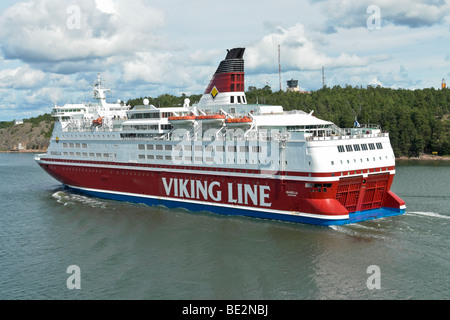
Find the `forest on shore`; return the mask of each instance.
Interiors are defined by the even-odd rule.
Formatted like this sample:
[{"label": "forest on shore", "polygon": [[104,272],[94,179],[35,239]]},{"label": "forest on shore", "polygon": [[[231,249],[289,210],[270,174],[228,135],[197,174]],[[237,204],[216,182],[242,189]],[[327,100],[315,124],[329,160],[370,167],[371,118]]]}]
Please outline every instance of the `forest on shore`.
[{"label": "forest on shore", "polygon": [[[392,146],[396,157],[417,157],[423,154],[437,154],[441,156],[450,155],[450,89],[439,89],[429,88],[413,90],[388,88],[368,86],[367,88],[347,86],[343,87],[335,86],[330,88],[326,87],[319,90],[305,93],[298,92],[273,91],[267,86],[263,88],[250,87],[246,94],[248,104],[255,104],[282,105],[285,111],[300,110],[307,112],[314,110],[314,115],[319,118],[333,122],[340,127],[345,128],[353,127],[356,118],[360,124],[379,124],[383,130],[389,132]],[[42,147],[48,144],[54,120],[49,113],[23,121],[30,126],[26,132],[28,144]],[[178,96],[164,94],[157,97],[143,97],[129,100],[127,104],[134,106],[143,104],[143,100],[147,98],[155,107],[170,107],[183,105],[184,99],[189,98],[192,104],[196,103],[201,99],[201,94],[188,96],[184,94]],[[0,145],[7,145],[12,143],[12,137],[20,133],[14,125],[14,121],[9,122],[0,122]],[[40,122],[46,122],[48,127],[36,129]]]},{"label": "forest on shore", "polygon": [[[450,89],[440,89],[428,88],[415,90],[386,88],[378,86],[368,86],[367,88],[347,86],[343,87],[335,86],[330,88],[326,87],[319,90],[306,93],[298,92],[273,91],[267,86],[263,88],[250,87],[246,94],[248,104],[255,104],[282,105],[285,111],[296,110],[302,110],[308,112],[314,110],[314,115],[319,118],[333,122],[340,127],[345,128],[353,127],[356,118],[360,124],[379,124],[383,130],[389,132],[392,146],[396,157],[417,157],[422,154],[450,155]],[[182,105],[185,98],[189,98],[193,104],[200,100],[201,95],[183,96],[176,96],[165,94],[156,98],[145,97],[129,100],[128,105],[142,105],[145,98],[149,99],[150,103],[158,107],[169,107],[177,105]]]}]

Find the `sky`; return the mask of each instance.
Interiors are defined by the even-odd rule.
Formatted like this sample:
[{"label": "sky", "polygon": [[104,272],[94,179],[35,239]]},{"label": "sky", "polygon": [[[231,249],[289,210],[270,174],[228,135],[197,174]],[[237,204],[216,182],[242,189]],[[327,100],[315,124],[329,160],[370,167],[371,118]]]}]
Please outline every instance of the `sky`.
[{"label": "sky", "polygon": [[107,87],[112,88],[108,101],[126,100],[146,96],[156,97],[162,94],[202,94],[218,65],[225,57],[227,48],[245,47],[246,86],[263,87],[268,84],[274,91],[280,89],[278,50],[280,45],[281,78],[282,90],[286,89],[286,80],[297,79],[301,90],[315,91],[322,87],[322,66],[325,71],[325,84],[329,87],[379,85],[383,87],[408,89],[439,88],[443,78],[450,80],[450,0],[289,0],[236,0],[218,1],[196,0],[187,1],[175,0],[154,1],[136,0],[1,0],[0,5],[0,122],[34,117],[51,111],[51,106],[92,101],[92,81],[101,73]]}]

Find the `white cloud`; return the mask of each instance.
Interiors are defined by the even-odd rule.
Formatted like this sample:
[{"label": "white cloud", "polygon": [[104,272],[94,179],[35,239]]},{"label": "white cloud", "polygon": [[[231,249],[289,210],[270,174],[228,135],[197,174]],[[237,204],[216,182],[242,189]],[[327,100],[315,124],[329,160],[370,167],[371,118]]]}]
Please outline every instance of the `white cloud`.
[{"label": "white cloud", "polygon": [[115,4],[112,0],[95,0],[96,7],[101,11],[105,13],[112,14],[117,14],[118,12],[117,8]]},{"label": "white cloud", "polygon": [[247,49],[247,61],[246,65],[247,69],[250,73],[276,73],[278,69],[278,45],[280,45],[281,51],[281,61],[283,71],[300,70],[316,70],[324,66],[331,68],[350,67],[359,67],[367,65],[369,61],[368,58],[345,52],[341,52],[336,56],[330,56],[320,51],[314,42],[307,38],[303,24],[295,24],[294,26],[286,28],[279,27],[274,31]]},{"label": "white cloud", "polygon": [[383,83],[377,79],[379,78],[377,77],[373,78],[369,83],[369,85],[376,86],[383,86]]},{"label": "white cloud", "polygon": [[387,0],[376,0],[378,1],[368,0],[364,1],[358,0],[348,0],[344,1],[336,0],[332,0],[314,1],[310,0],[311,3],[317,3],[320,7],[323,14],[327,20],[325,29],[329,28],[333,29],[337,27],[349,28],[362,27],[367,27],[367,20],[373,13],[367,13],[367,8],[371,5],[377,5],[380,9],[381,27],[390,24],[407,26],[413,28],[436,25],[444,23],[446,18],[450,12],[450,2],[447,0],[399,0],[395,1]]},{"label": "white cloud", "polygon": [[[273,2],[265,0],[257,4],[233,0],[222,4],[203,0],[187,4],[178,0],[155,2],[139,0],[13,0],[14,4],[0,12],[0,110],[33,110],[47,112],[54,101],[60,103],[86,101],[91,97],[91,82],[100,71],[112,90],[111,99],[128,99],[148,95],[191,93],[202,94],[219,62],[226,56],[226,49],[240,46],[245,47],[246,85],[261,87],[268,83],[278,89],[278,45],[281,44],[282,86],[291,78],[300,80],[300,86],[307,90],[315,90],[321,87],[321,67],[325,66],[326,85],[364,85],[377,82],[390,87],[414,88],[433,85],[448,76],[449,52],[442,46],[450,40],[448,30],[441,25],[450,23],[450,0],[412,1],[308,0]],[[368,30],[366,23],[368,18],[367,7],[372,4],[379,5],[381,12],[381,29]],[[67,10],[74,5],[80,9],[79,29],[67,27],[73,13]],[[0,119],[6,119],[2,112]]]},{"label": "white cloud", "polygon": [[14,69],[5,69],[0,71],[0,88],[24,89],[33,88],[37,86],[42,85],[43,80],[46,78],[46,74],[40,70],[36,70],[32,69],[28,66],[22,66]]},{"label": "white cloud", "polygon": [[80,67],[112,56],[133,54],[136,48],[144,49],[165,48],[170,46],[169,41],[161,41],[162,37],[154,35],[164,24],[164,13],[160,10],[150,7],[139,0],[99,1],[87,0],[77,1],[75,7],[80,10],[70,10],[75,2],[68,0],[36,0],[25,2],[19,2],[6,10],[0,17],[0,31],[1,49],[6,59],[19,59],[27,63],[47,65],[51,64],[51,68],[59,72],[65,72],[58,63],[66,64],[69,69],[71,64]]},{"label": "white cloud", "polygon": [[169,84],[175,87],[187,85],[187,81],[190,77],[186,68],[182,67],[183,63],[181,57],[172,53],[164,52],[154,52],[149,51],[145,52],[140,52],[136,53],[136,59],[129,61],[123,63],[123,79],[127,82],[144,82],[152,84]]}]

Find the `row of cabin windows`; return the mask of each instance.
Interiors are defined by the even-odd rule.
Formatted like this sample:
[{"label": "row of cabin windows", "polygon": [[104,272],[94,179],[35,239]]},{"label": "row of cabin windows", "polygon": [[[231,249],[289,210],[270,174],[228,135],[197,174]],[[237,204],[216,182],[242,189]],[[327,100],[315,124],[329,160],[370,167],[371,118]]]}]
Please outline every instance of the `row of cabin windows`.
[{"label": "row of cabin windows", "polygon": [[[105,158],[109,159],[118,157],[117,156],[117,154],[113,153],[96,153],[78,152],[63,152],[63,155],[65,156],[69,156],[88,157]],[[61,154],[60,152],[59,155]]]},{"label": "row of cabin windows", "polygon": [[88,145],[85,143],[63,143],[63,148],[88,148]]},{"label": "row of cabin windows", "polygon": [[[140,143],[138,146],[138,150],[163,151],[163,150],[170,151],[173,149],[172,145],[153,145],[149,144],[145,145]],[[225,152],[225,146],[212,146],[204,146],[204,150],[208,152]],[[184,147],[181,145],[177,145],[173,147],[176,151],[180,151],[184,148],[184,151],[192,151],[192,145],[184,145]],[[256,153],[262,153],[262,146],[251,146],[251,152]],[[250,152],[250,146],[239,146],[239,152],[247,153]],[[227,146],[227,152],[237,152],[237,146]],[[194,145],[194,151],[203,152],[203,146],[201,145]]]},{"label": "row of cabin windows", "polygon": [[374,144],[375,143],[371,143],[367,144],[363,144],[359,145],[360,144],[349,145],[345,145],[345,147],[341,145],[339,146],[337,146],[337,148],[340,153],[342,152],[363,151],[379,149],[383,149],[382,143],[378,143]]},{"label": "row of cabin windows", "polygon": [[139,144],[138,146],[138,150],[155,150],[160,151],[164,150],[164,149],[168,151],[172,150],[172,145],[165,145],[167,146],[159,145],[153,145],[147,144],[149,145]]},{"label": "row of cabin windows", "polygon": [[[144,172],[124,170],[94,169],[87,168],[69,167],[63,167],[59,170],[66,171],[78,172],[99,173],[107,173],[119,175],[146,177],[154,177],[154,175],[158,175],[157,173],[149,172]],[[198,177],[197,180],[202,181],[210,181],[212,182],[220,180],[216,177],[214,178],[204,177]],[[268,182],[261,182],[257,181],[252,184],[257,185],[268,185]],[[251,181],[247,180],[240,179],[239,182],[242,185],[243,181],[247,184],[251,184]],[[56,171],[59,167],[50,165],[49,168]],[[221,182],[226,182],[222,176]]]},{"label": "row of cabin windows", "polygon": [[[86,149],[90,146],[86,143],[63,143],[62,145],[65,150],[67,148],[72,149]],[[117,144],[113,144],[115,145],[109,145],[112,147],[117,148],[120,146]],[[105,143],[105,149],[107,145]],[[94,147],[96,146],[94,143]]]},{"label": "row of cabin windows", "polygon": [[84,139],[91,138],[115,138],[115,135],[111,135],[111,137],[108,133],[107,135],[103,134],[92,134],[92,136],[89,134],[78,134],[80,135],[74,134],[75,135],[69,134],[64,134],[60,137],[63,139],[67,139],[80,138]]},{"label": "row of cabin windows", "polygon": [[[124,125],[123,128],[125,130],[159,130],[159,125],[155,124],[157,125]],[[161,126],[161,130],[170,130],[173,128],[172,125],[168,124],[162,124]]]},{"label": "row of cabin windows", "polygon": [[155,112],[137,113],[132,113],[129,118],[130,119],[153,119],[168,118],[174,114],[171,112],[161,112],[157,111],[159,112]]},{"label": "row of cabin windows", "polygon": [[[350,164],[350,160],[348,158],[346,161],[347,164]],[[364,159],[362,158],[360,158],[360,162],[363,163],[364,161]],[[331,165],[335,165],[335,161],[331,161]],[[340,164],[344,164],[344,161],[342,160],[340,160]],[[356,163],[357,163],[357,159],[353,159],[353,162]],[[373,157],[373,161],[377,161],[376,157]],[[368,162],[371,160],[368,158],[366,158],[366,162]],[[379,160],[382,160],[382,158],[380,155]],[[388,156],[385,156],[386,159],[388,159]]]},{"label": "row of cabin windows", "polygon": [[[230,164],[237,163],[244,164],[242,163],[249,164],[269,164],[268,160],[254,159],[248,159],[220,158],[208,156],[209,157],[193,156],[180,156],[176,155],[172,157],[171,155],[149,155],[139,154],[138,157],[140,161],[151,160],[181,161],[186,163],[190,163],[193,161],[200,163],[204,162],[210,164],[223,164],[225,163]],[[287,164],[287,160],[285,163]]]}]

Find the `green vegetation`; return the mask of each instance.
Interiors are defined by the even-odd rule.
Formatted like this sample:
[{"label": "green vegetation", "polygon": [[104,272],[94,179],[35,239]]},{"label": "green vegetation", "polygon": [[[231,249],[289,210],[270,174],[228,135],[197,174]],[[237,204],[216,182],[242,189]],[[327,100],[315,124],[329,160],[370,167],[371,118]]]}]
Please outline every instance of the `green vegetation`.
[{"label": "green vegetation", "polygon": [[50,114],[46,113],[43,115],[39,115],[39,116],[24,120],[24,123],[32,123],[33,127],[35,127],[39,125],[42,121],[52,122],[56,121],[55,120]]},{"label": "green vegetation", "polygon": [[185,98],[190,98],[191,104],[196,103],[199,101],[202,95],[195,95],[187,96],[184,94],[180,97],[175,96],[167,94],[163,94],[156,98],[149,97],[139,98],[128,100],[127,104],[133,107],[137,105],[143,105],[143,100],[148,98],[150,106],[151,104],[158,108],[166,107],[183,106]]},{"label": "green vegetation", "polygon": [[[367,88],[346,86],[342,87],[325,88],[309,93],[288,92],[280,91],[274,92],[267,86],[259,89],[252,86],[246,94],[248,103],[256,103],[274,105],[282,105],[286,111],[293,110],[314,111],[314,115],[322,119],[331,121],[343,128],[352,127],[356,117],[361,124],[378,124],[385,130],[389,132],[392,145],[396,156],[418,156],[422,153],[430,154],[435,151],[440,155],[450,155],[450,89],[442,90],[431,88],[417,90],[395,89],[368,86]],[[157,107],[169,107],[182,104],[186,96],[177,97],[165,94],[157,98],[146,97],[151,103]],[[143,98],[127,101],[131,105],[142,105]],[[201,95],[189,96],[192,104],[200,100]]]},{"label": "green vegetation", "polygon": [[[52,123],[54,123],[55,120],[50,114],[46,113],[43,115],[39,115],[39,116],[26,119],[23,120],[24,123],[31,123],[33,127],[35,127],[39,125],[42,121],[46,121]],[[2,121],[4,122],[0,122],[0,129],[9,128],[14,126],[15,122],[16,121]]]},{"label": "green vegetation", "polygon": [[[293,110],[314,111],[314,115],[322,119],[334,122],[338,126],[348,128],[354,125],[355,116],[362,125],[368,123],[381,125],[382,129],[389,132],[392,145],[396,156],[417,156],[423,153],[429,154],[436,152],[440,155],[450,155],[450,89],[442,90],[431,88],[417,90],[393,89],[370,86],[366,88],[349,86],[343,87],[324,88],[310,93],[287,92],[281,91],[274,92],[267,86],[259,89],[252,87],[246,93],[248,103],[255,103],[275,105],[282,105],[286,111]],[[147,97],[151,103],[157,107],[170,107],[183,105],[184,99],[189,98],[192,104],[200,101],[201,95],[181,96],[179,97],[165,94],[155,98]],[[49,121],[51,125],[50,129],[41,130],[41,134],[49,139],[53,130],[54,120],[49,113],[40,116],[24,120],[24,124],[30,122],[34,128],[42,121]],[[145,98],[140,97],[127,102],[130,106],[142,105]],[[0,129],[14,127],[14,121],[0,123]]]},{"label": "green vegetation", "polygon": [[9,128],[13,126],[14,125],[14,121],[3,121],[5,122],[0,122],[0,129]]},{"label": "green vegetation", "polygon": [[248,103],[261,103],[282,105],[286,111],[295,109],[299,109],[307,112],[314,110],[317,117],[333,122],[341,127],[352,127],[356,116],[360,124],[372,123],[381,125],[382,129],[389,132],[392,145],[396,156],[417,156],[422,153],[430,154],[437,151],[439,155],[450,155],[450,122],[448,118],[450,113],[450,90],[437,90],[433,88],[416,90],[394,89],[370,86],[366,88],[346,86],[344,87],[336,86],[332,88],[324,88],[307,94],[295,92],[273,92],[267,87],[260,89],[254,89],[247,93]]}]

